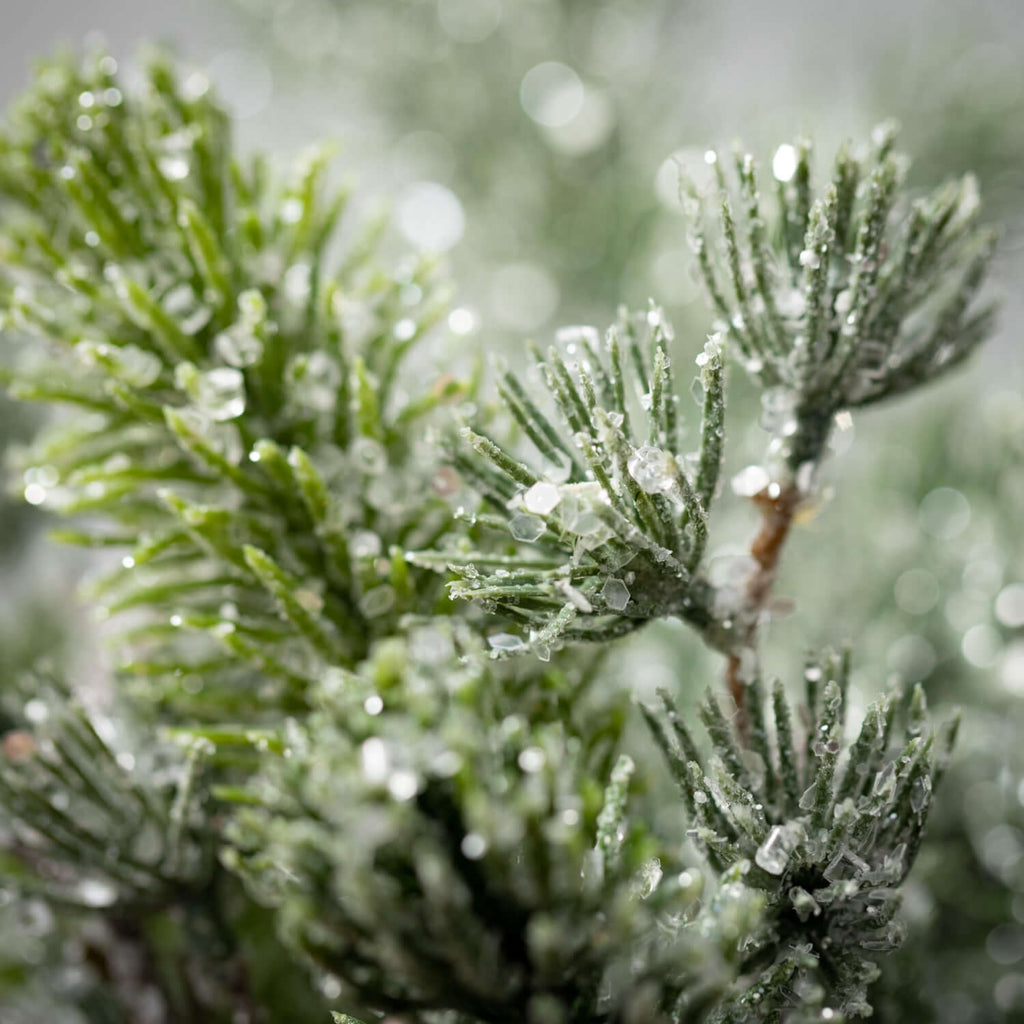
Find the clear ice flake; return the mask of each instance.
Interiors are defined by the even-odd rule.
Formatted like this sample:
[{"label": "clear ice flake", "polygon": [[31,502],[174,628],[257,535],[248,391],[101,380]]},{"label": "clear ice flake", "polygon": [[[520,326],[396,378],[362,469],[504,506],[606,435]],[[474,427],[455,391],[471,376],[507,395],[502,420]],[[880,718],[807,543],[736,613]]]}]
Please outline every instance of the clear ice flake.
[{"label": "clear ice flake", "polygon": [[672,455],[660,448],[650,445],[641,445],[628,459],[627,470],[642,490],[651,494],[665,493],[674,487],[678,471],[678,467]]},{"label": "clear ice flake", "polygon": [[214,350],[218,357],[228,366],[242,368],[257,364],[262,358],[264,349],[261,341],[249,330],[244,326],[239,324],[217,334],[214,340]]},{"label": "clear ice flake", "polygon": [[754,858],[757,865],[770,874],[775,875],[781,875],[788,864],[790,857],[787,834],[781,826],[776,825],[772,827],[763,843],[758,847]]},{"label": "clear ice flake", "polygon": [[814,808],[816,793],[816,784],[812,783],[803,793],[799,800],[798,805],[801,810],[809,811]]},{"label": "clear ice flake", "polygon": [[768,471],[760,465],[749,465],[734,476],[731,482],[731,488],[736,495],[742,497],[753,497],[759,494],[767,488],[771,481]]},{"label": "clear ice flake", "polygon": [[796,395],[787,387],[775,387],[764,392],[761,399],[762,405],[761,426],[769,433],[786,436],[792,434],[796,427]]},{"label": "clear ice flake", "polygon": [[545,531],[544,521],[537,516],[521,512],[513,515],[510,520],[509,529],[513,538],[519,541],[528,542],[536,541]]},{"label": "clear ice flake", "polygon": [[601,595],[609,609],[622,612],[629,604],[630,594],[628,587],[619,579],[612,577],[607,580],[601,590]]},{"label": "clear ice flake", "polygon": [[557,329],[555,337],[558,344],[567,345],[578,343],[588,343],[596,347],[599,343],[600,337],[598,330],[594,327],[589,325],[570,325]]},{"label": "clear ice flake", "polygon": [[795,174],[798,163],[798,157],[795,147],[790,144],[784,144],[779,146],[773,157],[772,164],[772,173],[774,178],[781,183],[789,182]]},{"label": "clear ice flake", "polygon": [[821,262],[821,258],[818,252],[813,249],[803,249],[799,255],[799,261],[801,266],[811,269],[819,269]]},{"label": "clear ice flake", "polygon": [[496,652],[505,652],[507,653],[516,652],[526,649],[526,644],[522,638],[508,633],[497,633],[488,637],[487,641],[492,650]]},{"label": "clear ice flake", "polygon": [[523,505],[527,512],[537,515],[545,515],[551,512],[561,501],[561,494],[558,487],[552,483],[542,481],[535,484],[526,491],[523,497]]},{"label": "clear ice flake", "polygon": [[180,130],[167,135],[161,142],[161,148],[162,152],[157,161],[157,165],[160,172],[168,181],[181,181],[188,177],[191,169],[191,159],[194,139],[193,134],[187,130]]},{"label": "clear ice flake", "polygon": [[593,606],[587,597],[567,580],[560,580],[556,585],[557,587],[577,610],[585,614],[593,613]]},{"label": "clear ice flake", "polygon": [[341,371],[334,359],[326,352],[317,351],[301,355],[292,360],[287,371],[290,385],[291,397],[295,405],[318,412],[330,412],[334,409],[342,378]]},{"label": "clear ice flake", "polygon": [[87,878],[79,881],[75,888],[75,895],[82,904],[91,908],[103,908],[112,906],[118,899],[118,890],[115,885],[105,879]]},{"label": "clear ice flake", "polygon": [[246,399],[243,374],[235,367],[219,367],[202,373],[199,377],[197,395],[197,403],[200,408],[210,419],[220,422],[237,418],[242,415],[246,407]]}]

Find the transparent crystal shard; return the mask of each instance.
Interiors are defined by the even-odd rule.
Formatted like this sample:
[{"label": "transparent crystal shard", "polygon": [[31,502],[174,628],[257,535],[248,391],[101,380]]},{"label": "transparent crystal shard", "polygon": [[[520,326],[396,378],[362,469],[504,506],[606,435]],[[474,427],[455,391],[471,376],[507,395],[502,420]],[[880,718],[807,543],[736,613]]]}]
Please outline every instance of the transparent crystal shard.
[{"label": "transparent crystal shard", "polygon": [[535,484],[527,490],[523,497],[523,504],[527,512],[539,515],[545,515],[549,513],[559,504],[561,497],[559,489],[555,484],[542,481]]},{"label": "transparent crystal shard", "polygon": [[643,445],[629,457],[626,469],[642,490],[650,494],[665,493],[673,488],[678,472],[678,467],[672,455],[660,448],[650,445]]},{"label": "transparent crystal shard", "polygon": [[782,875],[790,860],[789,837],[781,826],[776,825],[772,827],[764,841],[758,848],[755,854],[755,863],[769,874]]},{"label": "transparent crystal shard", "polygon": [[630,597],[629,589],[622,581],[616,578],[609,578],[602,587],[601,595],[609,608],[616,611],[622,611],[627,607]]},{"label": "transparent crystal shard", "polygon": [[246,406],[246,399],[243,374],[237,369],[230,367],[218,367],[201,374],[198,382],[197,403],[201,410],[212,420],[223,421],[234,419],[242,415]]},{"label": "transparent crystal shard", "polygon": [[599,343],[599,331],[591,325],[570,325],[557,329],[556,334],[556,341],[563,345],[569,346],[578,343],[589,343],[595,346]]},{"label": "transparent crystal shard", "polygon": [[509,526],[510,532],[514,539],[526,542],[531,542],[536,540],[544,533],[545,527],[544,521],[536,516],[525,513],[517,513],[510,518]]},{"label": "transparent crystal shard", "polygon": [[242,325],[234,325],[216,336],[214,340],[214,348],[217,355],[227,365],[240,368],[255,365],[263,358],[263,344],[252,332]]},{"label": "transparent crystal shard", "polygon": [[111,906],[117,901],[118,893],[117,887],[107,880],[91,878],[87,878],[79,881],[75,889],[75,893],[80,902],[86,906],[93,908],[102,908]]},{"label": "transparent crystal shard", "polygon": [[293,359],[287,372],[290,379],[290,390],[292,399],[297,406],[317,412],[329,412],[334,409],[338,391],[342,380],[341,371],[334,359],[325,352],[316,351],[306,355],[304,354]]},{"label": "transparent crystal shard", "polygon": [[491,635],[486,639],[491,649],[497,652],[516,652],[526,649],[526,644],[522,638],[508,633],[499,633]]},{"label": "transparent crystal shard", "polygon": [[732,489],[735,494],[742,497],[753,497],[760,493],[767,488],[770,482],[770,475],[764,467],[757,465],[749,465],[734,476],[731,482]]},{"label": "transparent crystal shard", "polygon": [[786,387],[777,387],[765,391],[762,395],[762,405],[761,426],[771,433],[787,436],[795,430],[796,424],[795,406],[796,398],[795,394]]}]

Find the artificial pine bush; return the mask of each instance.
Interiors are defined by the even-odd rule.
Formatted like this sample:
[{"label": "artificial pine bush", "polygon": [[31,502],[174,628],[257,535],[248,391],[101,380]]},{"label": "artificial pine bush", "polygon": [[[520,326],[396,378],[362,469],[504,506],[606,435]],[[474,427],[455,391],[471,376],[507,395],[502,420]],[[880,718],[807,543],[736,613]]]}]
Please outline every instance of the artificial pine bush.
[{"label": "artificial pine bush", "polygon": [[[232,153],[229,120],[204,82],[154,58],[140,89],[128,91],[109,56],[44,65],[0,137],[3,324],[22,344],[7,374],[14,397],[65,407],[22,459],[26,498],[75,519],[62,539],[117,554],[89,594],[120,629],[111,640],[120,660],[109,698],[76,690],[47,669],[2,683],[6,725],[0,779],[5,928],[20,927],[27,950],[4,965],[3,1018],[130,1022],[379,1020],[553,1024],[842,1021],[870,1015],[877,960],[900,943],[900,887],[912,867],[954,740],[957,720],[932,728],[921,689],[896,686],[849,722],[850,649],[808,657],[798,690],[768,676],[759,647],[789,528],[814,505],[828,434],[852,409],[917,388],[962,361],[986,335],[991,313],[976,301],[992,246],[969,181],[909,202],[887,130],[863,153],[845,148],[817,199],[806,145],[777,153],[777,211],[768,214],[750,157],[736,160],[736,207],[720,160],[714,196],[689,188],[699,260],[719,322],[698,356],[699,442],[689,453],[676,340],[662,311],[624,312],[610,328],[566,327],[529,370],[463,378],[429,370],[445,296],[438,269],[422,258],[386,268],[379,224],[343,225],[347,194],[333,185],[325,153],[308,154],[286,173]],[[724,453],[728,363],[735,360],[763,390],[767,455],[732,481],[763,517],[759,532],[723,580],[708,567]],[[707,694],[692,721],[682,693],[630,708],[632,681],[609,671],[604,655],[615,640],[668,616],[684,621],[723,659],[722,679],[693,679]],[[636,770],[645,741],[663,752],[677,796]],[[704,227],[709,200],[720,212],[721,242]]]}]

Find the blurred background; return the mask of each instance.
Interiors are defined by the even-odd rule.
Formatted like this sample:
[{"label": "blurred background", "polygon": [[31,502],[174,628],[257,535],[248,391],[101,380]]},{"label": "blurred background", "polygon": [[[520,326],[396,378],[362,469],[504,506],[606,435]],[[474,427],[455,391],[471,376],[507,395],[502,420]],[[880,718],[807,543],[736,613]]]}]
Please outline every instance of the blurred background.
[{"label": "blurred background", "polygon": [[[467,355],[497,351],[516,361],[525,336],[547,343],[556,324],[608,322],[619,302],[663,304],[677,328],[677,378],[684,388],[711,321],[695,277],[678,195],[679,167],[700,173],[706,148],[742,142],[767,168],[776,145],[805,133],[814,139],[823,170],[843,138],[863,138],[883,118],[899,119],[913,188],[926,188],[970,169],[977,173],[987,218],[1003,229],[994,285],[1006,298],[999,334],[967,370],[907,402],[864,415],[837,435],[825,485],[836,494],[793,540],[779,591],[797,598],[795,610],[772,626],[770,667],[792,679],[806,646],[856,640],[858,693],[866,703],[895,674],[924,684],[935,706],[966,706],[966,734],[907,897],[910,940],[880,981],[878,1020],[977,1024],[1024,1019],[1024,355],[1024,5],[1019,0],[715,3],[645,0],[104,0],[3,0],[0,39],[0,102],[9,103],[26,82],[34,56],[101,38],[127,66],[143,44],[160,41],[210,77],[237,118],[240,144],[286,156],[327,137],[339,140],[341,173],[359,182],[361,204],[390,206],[396,244],[445,253],[458,289],[446,332]],[[48,545],[18,481],[7,477],[0,521],[0,677],[40,656],[72,651],[78,672],[97,672],[94,645],[66,640],[90,635],[71,586],[85,567],[74,553]],[[618,649],[642,696],[665,684],[692,696],[715,678],[716,669],[683,631],[668,623]],[[760,458],[764,443],[750,389],[734,372],[730,424],[732,471]],[[736,500],[723,500],[715,553],[726,561],[753,526],[753,513]],[[25,412],[0,404],[0,433],[9,448],[32,429]]]}]

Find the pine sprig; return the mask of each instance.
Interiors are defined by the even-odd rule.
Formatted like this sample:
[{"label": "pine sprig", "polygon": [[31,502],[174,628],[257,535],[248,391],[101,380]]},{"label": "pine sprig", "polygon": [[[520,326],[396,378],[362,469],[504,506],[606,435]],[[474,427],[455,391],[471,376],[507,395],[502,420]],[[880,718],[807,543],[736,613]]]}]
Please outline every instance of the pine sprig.
[{"label": "pine sprig", "polygon": [[679,438],[679,417],[668,344],[673,334],[659,309],[644,316],[623,314],[602,341],[592,327],[569,328],[560,333],[560,346],[535,359],[557,419],[553,418],[514,373],[502,373],[498,393],[542,461],[528,464],[488,437],[466,426],[462,433],[464,447],[454,449],[453,462],[494,510],[477,521],[492,533],[510,533],[520,550],[501,558],[499,568],[487,552],[413,552],[407,557],[416,564],[452,568],[458,578],[449,587],[453,597],[480,601],[507,614],[525,630],[526,638],[504,633],[493,644],[497,654],[531,647],[543,657],[561,640],[600,640],[622,635],[661,615],[678,615],[706,629],[710,621],[708,585],[699,572],[707,538],[707,516],[720,473],[724,414],[723,357],[716,339],[710,339],[697,361],[704,390],[700,451],[684,459]]},{"label": "pine sprig", "polygon": [[[882,697],[868,709],[856,740],[844,745],[843,726],[849,670],[849,657],[828,655],[805,668],[807,733],[798,743],[781,684],[774,685],[774,715],[757,680],[746,704],[755,725],[751,746],[740,756],[734,735],[709,694],[704,709],[709,754],[703,756],[681,722],[671,697],[664,692],[662,714],[645,708],[644,715],[681,788],[694,839],[715,871],[739,870],[746,884],[766,893],[770,926],[756,948],[750,948],[745,970],[756,970],[761,995],[777,999],[789,982],[765,984],[784,965],[779,953],[797,943],[805,951],[800,972],[823,984],[834,1008],[848,1017],[870,1015],[866,985],[875,978],[874,956],[898,946],[902,936],[898,919],[899,889],[917,854],[935,788],[949,760],[956,721],[936,735],[928,729],[923,690],[916,686],[908,697],[896,691]],[[750,1002],[748,992],[738,996],[738,1007]],[[722,1020],[748,1020],[742,1013]]]},{"label": "pine sprig", "polygon": [[[710,200],[689,184],[688,200],[695,208],[694,242],[702,275],[721,329],[735,346],[747,370],[764,388],[765,424],[779,439],[791,472],[819,459],[836,412],[861,407],[918,387],[964,361],[990,332],[994,306],[976,301],[994,248],[994,232],[978,225],[979,203],[971,176],[910,202],[900,196],[905,160],[893,154],[894,131],[886,125],[876,131],[872,153],[862,158],[845,145],[837,155],[831,180],[819,197],[812,200],[810,145],[781,146],[773,162],[777,208],[773,224],[764,210],[754,158],[736,153],[736,189],[731,189],[718,154],[709,154],[717,175],[718,193]],[[704,205],[717,207],[723,253],[719,259],[705,229]],[[740,222],[734,213],[734,194],[743,213]]]},{"label": "pine sprig", "polygon": [[[722,892],[714,906],[701,907],[702,874],[675,862],[628,812],[632,761],[623,756],[611,767],[608,745],[580,721],[580,701],[569,714],[530,720],[512,711],[504,680],[468,628],[434,620],[407,650],[388,644],[357,674],[327,682],[320,692],[320,709],[288,736],[286,756],[269,759],[237,818],[225,856],[259,899],[279,908],[291,943],[327,975],[343,981],[344,1006],[409,1015],[444,1009],[477,1020],[669,1020],[668,1007],[684,1007],[699,1021],[733,979],[734,941],[758,926],[761,896],[740,884]],[[454,672],[451,661],[417,658],[415,647],[453,645],[461,656]]]},{"label": "pine sprig", "polygon": [[[431,543],[446,527],[445,507],[429,486],[439,462],[422,448],[423,422],[438,405],[465,393],[465,386],[443,382],[432,392],[407,400],[396,385],[404,362],[444,309],[436,271],[428,259],[387,274],[373,255],[381,224],[374,222],[338,257],[336,239],[348,192],[330,184],[326,151],[309,152],[281,182],[271,180],[262,163],[233,157],[228,120],[200,75],[179,82],[167,61],[154,59],[141,90],[125,89],[109,56],[77,65],[69,59],[47,66],[0,138],[0,196],[5,218],[0,289],[7,327],[42,340],[11,375],[11,393],[22,399],[70,404],[92,415],[41,439],[24,466],[30,499],[66,513],[104,517],[102,542],[127,544],[122,566],[94,588],[110,611],[134,608],[149,618],[145,655],[135,644],[128,668],[182,663],[172,627],[201,633],[232,656],[224,672],[210,670],[205,685],[232,690],[245,681],[244,664],[280,682],[277,699],[291,705],[322,664],[358,659],[375,633],[390,630],[395,615],[434,603],[429,573],[399,593],[391,580],[390,548]],[[212,667],[211,653],[201,650],[199,662]]]},{"label": "pine sprig", "polygon": [[184,752],[173,749],[142,751],[125,736],[110,736],[111,721],[90,715],[56,678],[35,676],[21,688],[21,728],[6,734],[0,769],[0,797],[15,829],[11,851],[27,870],[7,880],[21,895],[41,896],[62,906],[122,912],[141,912],[179,901],[185,891],[200,892],[210,883],[215,863],[214,846],[200,828],[207,791],[204,781],[204,762],[213,747],[196,740]]}]

